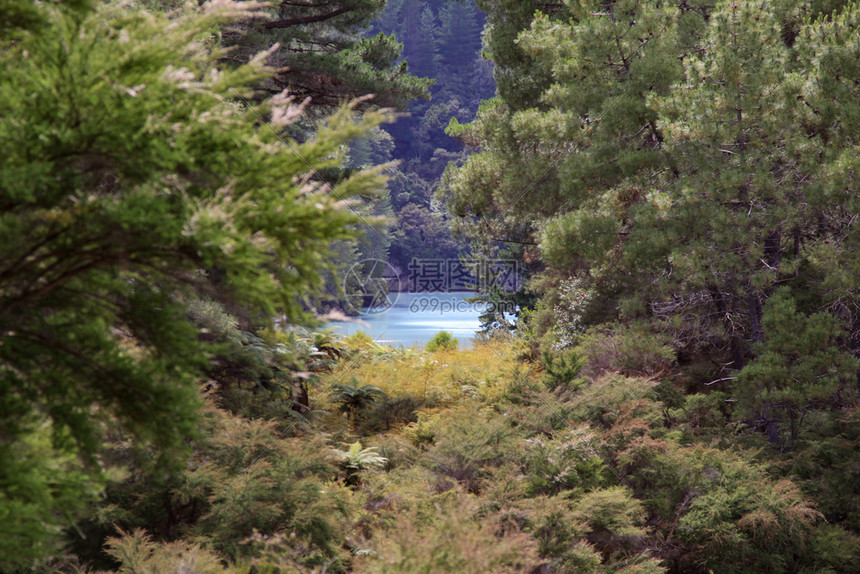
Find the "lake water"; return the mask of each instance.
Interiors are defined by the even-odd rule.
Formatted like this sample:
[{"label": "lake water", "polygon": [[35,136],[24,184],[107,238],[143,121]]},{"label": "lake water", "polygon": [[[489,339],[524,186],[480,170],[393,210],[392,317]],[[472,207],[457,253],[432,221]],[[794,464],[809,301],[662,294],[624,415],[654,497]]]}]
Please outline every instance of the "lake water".
[{"label": "lake water", "polygon": [[392,306],[384,310],[363,313],[357,318],[366,323],[340,322],[331,322],[325,325],[344,335],[349,335],[359,331],[364,331],[382,344],[423,347],[439,331],[448,331],[458,338],[461,347],[471,346],[473,337],[480,327],[479,317],[485,307],[483,303],[469,303],[464,300],[475,295],[472,293],[391,293],[389,297],[393,302]]}]

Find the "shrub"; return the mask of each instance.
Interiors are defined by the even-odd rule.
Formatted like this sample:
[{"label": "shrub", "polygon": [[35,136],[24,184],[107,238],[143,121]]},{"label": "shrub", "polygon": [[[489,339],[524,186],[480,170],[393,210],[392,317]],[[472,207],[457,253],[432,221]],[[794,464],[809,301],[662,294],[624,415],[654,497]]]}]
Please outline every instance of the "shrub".
[{"label": "shrub", "polygon": [[[836,523],[856,533],[860,532],[860,451],[857,447],[860,442],[860,410],[856,407],[844,413],[809,413],[809,435],[802,440],[800,448],[782,457],[787,462],[782,474],[794,477],[803,482],[806,491],[813,493],[821,511],[829,522]],[[834,422],[839,425],[839,429],[833,429]]]},{"label": "shrub", "polygon": [[369,434],[387,431],[418,421],[417,410],[421,407],[421,402],[411,397],[395,398],[387,398],[380,402],[362,416],[359,422],[359,429],[362,434]]},{"label": "shrub", "polygon": [[585,358],[585,371],[593,377],[612,370],[630,376],[653,376],[669,370],[676,361],[675,353],[671,346],[671,340],[666,336],[647,332],[644,328],[621,326],[603,326],[591,330],[579,338],[576,351]]},{"label": "shrub", "polygon": [[333,449],[331,453],[345,473],[344,483],[349,486],[355,487],[360,485],[360,476],[363,471],[373,468],[380,468],[386,465],[387,459],[379,453],[376,447],[363,448],[360,442],[356,441],[349,446],[347,450]]},{"label": "shrub", "polygon": [[356,377],[352,376],[349,384],[334,384],[331,386],[332,394],[332,400],[340,404],[339,409],[342,413],[346,414],[353,423],[355,423],[360,413],[368,408],[377,404],[386,397],[386,393],[381,389],[372,385],[360,385]]},{"label": "shrub", "polygon": [[606,468],[592,444],[596,442],[596,438],[588,427],[572,428],[556,433],[557,436],[549,439],[542,434],[528,439],[523,458],[524,469],[526,474],[527,490],[530,495],[544,494],[551,495],[573,489],[589,489],[600,485],[604,480]]},{"label": "shrub", "polygon": [[540,556],[548,560],[551,572],[559,574],[581,574],[601,572],[602,557],[584,538],[584,525],[574,514],[571,503],[566,497],[556,496],[549,497],[541,496],[520,502],[518,512],[525,522],[524,529],[531,533],[537,542]]},{"label": "shrub", "polygon": [[572,404],[574,417],[578,420],[589,421],[595,426],[610,428],[623,419],[640,418],[650,426],[659,426],[662,422],[661,406],[655,399],[654,387],[656,383],[647,379],[631,378],[616,374],[608,374],[586,386],[574,397]]},{"label": "shrub", "polygon": [[583,359],[574,351],[567,350],[554,354],[548,351],[544,352],[543,357],[543,364],[545,371],[542,378],[543,383],[548,389],[553,390],[559,387],[572,388],[576,388],[581,385],[584,381],[577,378],[583,365]]},{"label": "shrub", "polygon": [[811,535],[821,515],[790,480],[771,480],[763,468],[748,456],[702,447],[691,448],[674,446],[656,455],[654,462],[658,481],[649,487],[649,491],[674,498],[675,512],[667,509],[665,517],[678,516],[677,529],[669,529],[668,537],[674,535],[689,544],[686,559],[715,572],[793,572],[792,565],[808,553]]},{"label": "shrub", "polygon": [[374,442],[372,446],[376,447],[380,455],[386,458],[386,463],[382,468],[387,472],[397,469],[414,467],[421,457],[422,453],[415,447],[400,433],[393,433],[374,437]]},{"label": "shrub", "polygon": [[500,409],[507,409],[503,412],[513,425],[517,426],[520,433],[527,437],[539,435],[551,436],[557,431],[564,429],[570,421],[572,410],[570,404],[562,400],[552,392],[541,389],[522,389],[516,397],[516,402],[512,401],[506,405],[496,405]]},{"label": "shrub", "polygon": [[645,537],[646,531],[636,525],[644,518],[645,512],[641,502],[635,499],[629,489],[618,486],[591,492],[584,495],[575,503],[573,515],[577,520],[585,524],[588,541],[599,549],[608,557],[620,551],[630,551]]},{"label": "shrub", "polygon": [[244,570],[223,565],[220,557],[196,544],[181,542],[164,543],[155,541],[145,531],[137,529],[129,533],[119,529],[120,536],[108,539],[105,552],[120,564],[119,572],[131,572],[143,574],[156,574],[166,572],[192,572],[202,574],[237,574]]},{"label": "shrub", "polygon": [[[128,467],[128,479],[111,486],[104,506],[97,517],[102,525],[115,525],[128,531],[143,527],[154,531],[160,539],[174,540],[180,536],[219,554],[219,559],[243,561],[257,557],[269,538],[284,534],[281,553],[295,561],[295,565],[311,568],[341,559],[343,543],[351,525],[350,517],[356,505],[352,491],[333,481],[339,469],[328,456],[329,449],[322,436],[313,436],[285,439],[274,421],[249,420],[212,406],[210,401],[203,413],[201,433],[207,440],[197,441],[184,469],[177,470],[168,477],[152,474],[151,467],[157,463],[156,452],[142,450],[120,437],[115,446],[106,456],[111,460],[122,460]],[[95,539],[114,533],[96,529],[97,525],[83,525]],[[103,560],[101,554],[78,554],[83,561]],[[146,536],[139,532],[134,539],[143,545]],[[155,568],[151,572],[169,572],[175,570]],[[248,541],[255,533],[262,537],[256,541]],[[189,566],[189,571],[207,571],[203,567],[196,569]],[[175,553],[167,546],[163,551]]]},{"label": "shrub", "polygon": [[197,462],[187,474],[186,481],[175,495],[178,504],[187,496],[193,496],[206,511],[191,531],[198,540],[206,540],[211,547],[234,560],[256,556],[264,542],[249,544],[246,540],[255,533],[265,536],[289,534],[287,541],[306,566],[317,566],[337,558],[349,527],[351,492],[330,480],[336,475],[334,464],[326,458],[326,449],[321,439],[304,437],[300,439],[278,440],[272,425],[253,421],[237,421],[221,429],[213,439],[213,450],[198,455],[204,462]]},{"label": "shrub", "polygon": [[355,355],[364,354],[373,355],[384,352],[385,348],[375,342],[372,336],[363,331],[358,331],[342,340],[343,344],[351,355]]},{"label": "shrub", "polygon": [[488,419],[480,412],[464,409],[452,413],[440,421],[436,429],[436,443],[430,451],[431,458],[435,463],[438,472],[459,481],[470,491],[478,491],[480,479],[486,475],[486,468],[501,465],[504,461],[512,459],[518,451],[515,434],[508,421],[501,417],[496,416]]},{"label": "shrub", "polygon": [[441,496],[436,496],[429,500],[429,507],[401,511],[391,527],[374,531],[371,543],[373,549],[360,550],[354,564],[355,571],[370,574],[415,574],[453,572],[468,574],[535,572],[538,562],[535,541],[524,532],[502,528],[496,517],[482,517],[478,520],[468,498],[454,490]]},{"label": "shrub", "polygon": [[409,424],[403,429],[403,436],[411,442],[417,448],[426,448],[435,442],[440,415],[437,409],[425,409],[417,413],[417,421]]},{"label": "shrub", "polygon": [[687,396],[684,404],[683,411],[687,426],[691,429],[707,428],[711,427],[718,428],[723,427],[729,418],[725,415],[727,410],[726,401],[729,397],[726,393],[720,392],[713,392],[708,394],[700,393]]},{"label": "shrub", "polygon": [[452,334],[446,331],[441,331],[434,336],[427,344],[426,349],[428,352],[447,351],[456,351],[458,348],[458,339],[454,338]]},{"label": "shrub", "polygon": [[824,573],[849,572],[854,571],[860,563],[860,536],[849,532],[836,525],[822,524],[817,529],[810,542],[812,561],[812,566],[801,572],[820,574]]}]

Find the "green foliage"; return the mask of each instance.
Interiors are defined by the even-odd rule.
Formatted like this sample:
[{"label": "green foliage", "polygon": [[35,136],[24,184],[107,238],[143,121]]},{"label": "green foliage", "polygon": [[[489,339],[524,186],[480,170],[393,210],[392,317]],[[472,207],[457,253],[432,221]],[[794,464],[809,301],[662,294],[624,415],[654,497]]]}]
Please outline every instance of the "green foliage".
[{"label": "green foliage", "polygon": [[417,420],[411,423],[404,428],[404,436],[411,442],[413,446],[420,448],[432,445],[436,439],[436,429],[438,425],[438,415],[429,414],[426,410],[418,413]]},{"label": "green foliage", "polygon": [[668,371],[675,361],[675,353],[670,345],[671,341],[664,335],[649,332],[640,326],[611,326],[607,325],[589,330],[577,340],[576,350],[582,355],[589,374],[599,375],[608,371],[617,371],[628,376],[653,376]]},{"label": "green foliage", "polygon": [[437,497],[432,503],[430,517],[418,510],[404,512],[397,524],[393,528],[375,532],[372,541],[373,553],[367,553],[356,562],[361,572],[387,574],[401,573],[414,574],[436,572],[462,572],[470,574],[480,574],[488,572],[531,572],[538,564],[534,541],[524,533],[506,528],[495,520],[472,518],[474,510],[468,502],[456,504],[456,499]]},{"label": "green foliage", "polygon": [[553,390],[559,387],[570,388],[575,388],[583,384],[583,380],[576,378],[579,374],[584,362],[580,355],[574,351],[568,351],[559,353],[554,355],[548,351],[544,351],[543,358],[544,374],[542,378],[543,383],[548,389]]},{"label": "green foliage", "polygon": [[387,396],[385,392],[381,389],[372,385],[360,385],[356,378],[352,375],[351,380],[351,384],[335,384],[331,385],[332,399],[340,404],[340,410],[349,416],[354,423],[361,412],[374,405]]},{"label": "green foliage", "polygon": [[557,432],[550,438],[540,435],[526,440],[527,446],[523,458],[524,469],[528,485],[527,489],[528,495],[552,495],[572,491],[581,492],[590,490],[604,484],[607,478],[607,470],[604,463],[599,457],[595,448],[597,444],[596,437],[587,427],[570,428]]},{"label": "green foliage", "polygon": [[490,467],[498,466],[512,459],[516,450],[516,436],[509,423],[503,417],[493,416],[489,418],[478,412],[465,410],[460,413],[455,413],[445,419],[437,428],[434,439],[434,445],[429,451],[429,455],[434,464],[442,474],[458,481],[471,491],[479,491],[481,479],[485,477]]},{"label": "green foliage", "polygon": [[197,442],[185,470],[167,478],[154,479],[145,458],[152,454],[136,452],[125,439],[112,446],[109,458],[127,463],[130,472],[129,479],[110,487],[103,511],[97,516],[102,528],[89,534],[108,534],[114,526],[127,530],[158,527],[160,538],[175,539],[178,535],[197,542],[237,564],[255,558],[268,547],[268,540],[283,534],[289,535],[281,544],[281,557],[290,560],[294,567],[311,567],[340,560],[340,544],[349,526],[344,521],[353,509],[350,490],[333,482],[339,469],[328,454],[330,450],[320,436],[284,439],[275,422],[241,418],[210,405],[202,417],[204,440]]},{"label": "green foliage", "polygon": [[642,504],[634,498],[629,490],[623,487],[613,487],[586,493],[574,505],[573,517],[583,523],[589,540],[607,556],[620,551],[630,550],[640,543],[647,531],[635,525],[642,522],[645,514]]},{"label": "green foliage", "polygon": [[538,498],[527,508],[530,530],[538,542],[540,555],[548,560],[556,572],[565,574],[601,572],[602,557],[592,545],[583,539],[583,524],[574,516],[569,504],[558,498]]},{"label": "green foliage", "polygon": [[[93,478],[99,476],[94,456],[101,444],[104,426],[118,421],[138,438],[174,455],[185,450],[187,437],[194,436],[199,402],[193,381],[204,372],[210,348],[188,305],[197,300],[214,299],[243,315],[242,322],[266,322],[278,311],[292,320],[307,318],[302,302],[320,286],[331,239],[351,236],[358,219],[342,202],[359,194],[371,194],[385,182],[378,171],[360,171],[333,186],[314,180],[313,171],[337,165],[342,145],[385,119],[378,113],[359,118],[345,108],[321,126],[316,138],[303,144],[282,140],[275,131],[284,128],[302,112],[284,93],[250,110],[234,101],[251,93],[244,87],[271,74],[261,56],[229,71],[222,68],[224,52],[211,35],[221,27],[255,15],[257,4],[224,2],[186,8],[168,15],[113,3],[76,11],[48,2],[27,8],[42,20],[42,25],[20,31],[16,40],[0,47],[0,149],[4,155],[0,183],[0,394],[3,405],[3,454],[27,450],[34,429],[51,434],[50,446],[38,449],[45,461],[89,460]],[[64,505],[76,480],[84,500],[94,485],[77,479],[77,469],[70,468],[69,480],[46,489],[32,505],[13,464],[3,464],[0,477],[5,507],[21,510],[21,524],[44,524],[44,528],[30,529],[32,544],[20,544],[4,558],[13,562],[25,559],[27,548],[40,548],[42,536],[55,537],[69,521],[60,508],[74,514],[77,504]]]},{"label": "green foliage", "polygon": [[[179,563],[232,571],[352,571],[531,571],[538,566],[556,572],[779,572],[852,571],[855,534],[842,526],[825,524],[819,511],[799,487],[845,499],[840,510],[835,499],[827,503],[828,518],[849,526],[854,483],[852,449],[858,430],[855,413],[827,418],[817,415],[812,426],[823,436],[839,432],[842,436],[815,444],[804,440],[793,458],[770,464],[763,454],[692,443],[726,433],[724,414],[708,418],[705,411],[726,402],[721,392],[689,399],[686,408],[669,411],[657,399],[657,381],[608,375],[575,390],[547,391],[536,372],[521,368],[515,379],[505,379],[508,394],[456,393],[435,408],[418,410],[419,423],[340,446],[343,419],[325,417],[287,440],[278,421],[248,420],[210,405],[187,467],[171,475],[152,473],[155,450],[137,448],[123,435],[117,435],[103,459],[121,466],[92,520],[78,525],[85,536],[72,548],[79,559],[102,569],[135,564],[140,568],[168,570]],[[428,368],[452,371],[433,384],[461,381],[472,361],[486,365],[488,348],[451,353],[444,367],[405,353],[383,352],[349,368],[390,378],[379,381],[394,392],[401,380],[420,379]],[[421,382],[394,395],[408,399]],[[815,476],[817,469],[829,469],[830,477]],[[97,552],[106,540],[108,555]],[[116,535],[116,526],[124,540],[107,540]],[[122,545],[127,557],[113,553]]]},{"label": "green foliage", "polygon": [[[359,39],[357,32],[382,7],[380,0],[276,4],[266,9],[280,29],[254,18],[255,3],[222,3],[161,14],[176,1],[130,4],[1,3],[5,43],[0,51],[0,395],[0,569],[160,571],[243,572],[853,572],[858,539],[857,278],[857,89],[860,7],[845,1],[535,2],[480,0],[488,15],[485,49],[496,63],[500,92],[467,124],[486,67],[474,61],[478,16],[471,5],[393,0],[386,16],[414,33],[405,51],[421,50],[415,66],[447,75],[412,120],[348,146],[384,118],[348,111],[302,121],[301,106],[283,94],[268,102],[241,86],[284,84],[323,92],[315,110],[330,110],[335,96],[367,90],[392,103],[421,83],[407,77],[390,33]],[[319,301],[319,286],[361,250],[384,256],[388,241],[359,230],[356,216],[400,215],[401,258],[424,249],[422,237],[452,250],[428,191],[443,162],[464,160],[457,144],[440,142],[438,128],[454,117],[449,131],[478,152],[448,171],[439,194],[480,258],[515,258],[543,298],[487,292],[486,297],[534,307],[521,322],[535,363],[544,351],[544,370],[516,361],[517,344],[497,337],[473,350],[440,354],[379,348],[364,336],[341,345],[331,334],[261,329],[276,312],[293,323]],[[384,178],[364,167],[387,159],[404,140],[417,159],[395,174],[396,195],[371,199]],[[312,416],[311,405],[326,400],[323,381],[339,384],[333,399],[350,417]],[[268,47],[275,34],[286,40],[278,51],[252,60],[250,45]],[[252,64],[214,72],[232,58]],[[204,379],[209,398],[201,400],[193,386]],[[344,240],[365,234],[359,248]]]},{"label": "green foliage", "polygon": [[[405,279],[412,258],[454,259],[468,250],[468,244],[452,235],[448,220],[437,203],[432,200],[432,194],[447,163],[459,161],[465,154],[462,144],[444,134],[444,128],[452,117],[464,121],[471,119],[482,98],[492,96],[494,88],[491,64],[480,57],[483,15],[475,9],[474,0],[454,3],[443,0],[389,0],[369,32],[395,36],[403,46],[403,57],[411,74],[432,79],[428,101],[412,101],[408,107],[409,114],[387,128],[395,144],[392,156],[401,163],[391,171],[392,180],[389,186],[393,209],[392,244],[389,261]],[[378,87],[369,90],[378,94]]]},{"label": "green foliage", "polygon": [[805,571],[822,573],[841,572],[848,572],[860,559],[858,555],[860,547],[860,539],[854,534],[849,533],[837,526],[831,525],[821,525],[816,531],[810,542],[810,554],[815,557],[812,565]]},{"label": "green foliage", "polygon": [[367,469],[384,467],[389,460],[385,457],[380,455],[376,447],[363,448],[360,442],[356,441],[346,450],[333,449],[332,454],[346,473],[344,480],[345,484],[354,487],[360,485],[360,474]]},{"label": "green foliage", "polygon": [[359,422],[359,429],[362,434],[375,433],[392,430],[417,421],[417,411],[422,401],[411,397],[395,398],[384,399],[372,408],[364,413]]},{"label": "green foliage", "polygon": [[763,324],[767,337],[757,348],[758,357],[741,371],[736,389],[739,397],[743,399],[745,414],[755,414],[763,418],[763,424],[783,428],[787,431],[781,437],[778,429],[769,430],[770,439],[775,445],[791,447],[796,443],[806,413],[817,404],[822,406],[829,398],[844,404],[853,402],[855,391],[853,387],[860,364],[856,358],[838,348],[838,340],[843,334],[835,317],[828,313],[805,314],[798,312],[796,303],[787,290],[782,289],[770,297],[764,309]]},{"label": "green foliage", "polygon": [[725,392],[713,392],[707,394],[703,393],[688,395],[682,408],[684,421],[691,432],[699,432],[703,429],[720,429],[727,424],[729,408],[726,401],[730,398]]},{"label": "green foliage", "polygon": [[399,62],[402,46],[392,35],[382,34],[367,37],[363,33],[386,4],[381,0],[340,0],[334,3],[294,2],[277,3],[267,8],[265,17],[247,21],[227,32],[224,39],[235,48],[236,59],[245,60],[261,49],[270,50],[269,60],[277,73],[266,83],[266,87],[278,90],[286,88],[299,99],[311,98],[308,103],[315,112],[329,113],[347,100],[372,94],[362,105],[405,107],[410,100],[426,96],[432,81],[408,74],[406,62]]},{"label": "green foliage", "polygon": [[392,261],[403,269],[407,269],[412,259],[447,259],[456,260],[461,247],[452,237],[446,221],[440,214],[429,210],[418,203],[407,203],[398,210],[396,224],[392,229],[392,242],[391,255]]},{"label": "green foliage", "polygon": [[725,572],[748,572],[751,566],[760,571],[787,572],[793,567],[794,553],[803,549],[804,542],[821,515],[810,505],[804,502],[798,488],[787,480],[765,488],[748,479],[741,481],[736,472],[744,470],[722,466],[711,473],[717,483],[709,491],[693,499],[689,511],[679,522],[679,536],[698,544],[701,562]]},{"label": "green foliage", "polygon": [[[796,440],[804,412],[851,403],[833,392],[846,386],[858,345],[858,250],[852,214],[858,212],[856,138],[849,135],[858,124],[857,92],[843,80],[857,71],[860,10],[855,2],[765,2],[752,1],[532,3],[513,0],[487,0],[486,48],[496,64],[499,97],[485,102],[472,123],[451,122],[450,132],[479,150],[459,165],[449,167],[437,196],[445,199],[455,227],[471,239],[477,252],[491,252],[499,241],[538,245],[539,251],[510,249],[544,300],[530,318],[531,335],[559,348],[579,344],[589,367],[652,377],[693,356],[707,356],[719,378],[738,376],[737,402],[751,428],[765,430],[773,444],[788,446]],[[790,332],[807,333],[798,339],[819,345],[808,361],[794,358],[803,343],[776,343]],[[780,289],[789,286],[796,310],[786,309]],[[602,329],[582,335],[584,327]],[[838,335],[836,324],[850,331]]]},{"label": "green foliage", "polygon": [[448,351],[456,351],[458,347],[458,339],[452,336],[451,332],[444,331],[440,331],[427,343],[426,348],[427,352]]},{"label": "green foliage", "polygon": [[588,421],[592,424],[608,428],[623,421],[638,419],[649,424],[657,425],[662,419],[660,408],[654,393],[655,381],[639,378],[630,378],[615,374],[610,374],[593,381],[572,398],[571,405],[574,415],[579,420]]},{"label": "green foliage", "polygon": [[357,354],[372,353],[381,350],[380,346],[376,344],[372,336],[363,331],[357,331],[357,332],[349,336],[344,339],[344,344],[349,352],[353,354]]},{"label": "green foliage", "polygon": [[203,574],[238,574],[244,570],[224,566],[217,555],[202,548],[198,545],[184,542],[158,543],[142,530],[136,530],[128,533],[119,529],[119,537],[110,538],[106,544],[106,553],[119,563],[118,572],[122,574],[157,574],[165,572],[194,571]]},{"label": "green foliage", "polygon": [[857,406],[837,413],[809,412],[806,430],[793,449],[780,457],[779,475],[793,478],[813,497],[826,520],[832,524],[841,526],[856,535],[860,530],[860,501],[858,497],[860,468],[856,443],[860,435],[860,419]]},{"label": "green foliage", "polygon": [[3,463],[0,497],[0,570],[14,572],[16,567],[38,566],[44,563],[44,559],[58,550],[62,528],[71,526],[77,518],[98,501],[105,477],[99,474],[95,475],[70,454],[54,447],[49,426],[42,425],[24,429],[17,442],[0,446],[0,459]]},{"label": "green foliage", "polygon": [[376,447],[362,448],[361,443],[357,441],[351,445],[349,449],[345,450],[333,450],[333,454],[346,469],[357,472],[368,468],[381,467],[385,465],[388,460],[384,457],[379,455]]}]

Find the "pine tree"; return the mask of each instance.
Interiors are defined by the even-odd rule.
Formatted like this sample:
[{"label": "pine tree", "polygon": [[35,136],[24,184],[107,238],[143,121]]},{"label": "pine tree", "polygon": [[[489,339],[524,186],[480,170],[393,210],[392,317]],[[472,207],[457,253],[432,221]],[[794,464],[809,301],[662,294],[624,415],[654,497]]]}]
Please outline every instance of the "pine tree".
[{"label": "pine tree", "polygon": [[849,353],[841,350],[838,339],[844,335],[835,317],[831,313],[820,312],[808,316],[797,310],[797,304],[785,287],[774,294],[764,307],[762,326],[767,336],[756,348],[757,357],[739,373],[738,395],[742,402],[744,415],[754,418],[753,424],[763,424],[772,444],[785,448],[791,448],[796,444],[806,414],[811,410],[837,398],[840,406],[853,403],[856,398],[856,375],[860,362]]},{"label": "pine tree", "polygon": [[[487,246],[499,241],[540,243],[540,261],[548,266],[542,284],[545,294],[572,277],[590,291],[584,324],[642,316],[672,335],[676,348],[725,348],[730,367],[738,371],[762,352],[769,335],[763,314],[768,300],[780,285],[789,285],[802,313],[828,312],[850,331],[848,338],[829,338],[828,345],[857,353],[860,348],[860,309],[857,305],[857,233],[852,214],[858,213],[856,133],[858,114],[856,86],[845,78],[857,76],[859,7],[854,3],[683,2],[613,2],[584,2],[571,7],[569,14],[536,14],[529,28],[504,45],[494,23],[503,18],[490,12],[489,41],[509,68],[527,58],[531,67],[553,77],[530,102],[511,84],[500,83],[500,98],[485,103],[475,122],[466,126],[452,124],[449,131],[481,149],[459,168],[449,169],[443,190],[459,227]],[[509,25],[520,12],[508,6]]]},{"label": "pine tree", "polygon": [[555,2],[535,2],[531,0],[477,0],[477,6],[485,13],[487,18],[484,39],[484,45],[495,66],[495,77],[499,96],[514,109],[520,109],[534,105],[538,96],[552,81],[551,75],[523,51],[516,41],[519,34],[524,30],[528,29],[537,11],[563,22],[569,14],[567,7]]},{"label": "pine tree", "polygon": [[[710,312],[720,316],[725,338],[731,343],[733,367],[742,368],[754,345],[767,337],[762,308],[778,286],[790,283],[796,296],[819,308],[823,305],[851,325],[858,310],[835,305],[825,279],[844,266],[857,265],[846,244],[852,234],[845,233],[846,213],[857,209],[856,179],[842,162],[854,143],[842,136],[842,121],[852,121],[846,94],[832,98],[817,90],[832,70],[813,63],[825,53],[834,54],[822,39],[832,25],[823,20],[804,20],[799,12],[763,2],[724,4],[713,12],[701,54],[687,62],[684,81],[670,94],[654,100],[666,137],[666,147],[675,173],[639,212],[641,233],[631,233],[631,259],[650,252],[664,269],[671,268],[673,280],[657,280],[658,294],[710,299]],[[840,117],[823,117],[820,112],[828,100],[840,106]],[[846,23],[858,17],[856,6],[847,5],[836,22]],[[817,253],[828,251],[836,244],[842,260],[820,260]]]},{"label": "pine tree", "polygon": [[477,10],[474,4],[467,2],[455,2],[445,4],[440,11],[439,19],[441,25],[439,30],[440,44],[446,48],[440,53],[441,62],[448,74],[461,74],[470,67],[474,57],[480,52],[481,46],[480,30],[481,26]]},{"label": "pine tree", "polygon": [[428,5],[420,13],[416,37],[409,44],[409,49],[405,55],[409,65],[410,72],[420,77],[436,78],[438,71],[438,27],[436,16]]},{"label": "pine tree", "polygon": [[[613,299],[618,290],[635,278],[617,266],[618,252],[629,230],[631,210],[644,199],[643,189],[652,177],[666,169],[661,148],[662,135],[655,122],[656,114],[646,104],[648,97],[666,92],[682,71],[679,59],[703,25],[702,9],[683,9],[656,2],[618,2],[605,9],[601,2],[587,2],[568,9],[536,14],[528,29],[520,33],[514,46],[503,45],[502,29],[496,30],[496,16],[489,12],[488,46],[498,46],[494,51],[500,98],[484,103],[473,125],[452,125],[448,132],[481,149],[458,168],[452,168],[441,188],[461,230],[480,242],[502,242],[519,260],[523,269],[541,269],[528,248],[540,242],[543,261],[551,265],[556,282],[578,274],[603,283],[602,293]],[[595,297],[594,306],[605,319],[607,308],[611,313],[614,302]],[[501,79],[506,74],[530,84],[517,87]],[[677,22],[685,18],[688,29],[683,35],[676,31]]]}]

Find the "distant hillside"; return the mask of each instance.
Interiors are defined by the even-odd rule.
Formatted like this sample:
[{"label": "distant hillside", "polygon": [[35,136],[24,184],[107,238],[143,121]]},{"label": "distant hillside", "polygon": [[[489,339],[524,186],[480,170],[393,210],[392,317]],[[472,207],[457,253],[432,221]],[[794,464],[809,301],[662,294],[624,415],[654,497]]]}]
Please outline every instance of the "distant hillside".
[{"label": "distant hillside", "polygon": [[383,128],[394,142],[389,157],[374,157],[375,160],[395,159],[401,161],[389,187],[391,206],[396,224],[391,228],[390,263],[404,271],[413,258],[454,259],[468,247],[452,237],[442,208],[431,200],[445,166],[451,161],[460,162],[466,154],[461,143],[445,134],[444,129],[452,118],[465,123],[474,118],[481,100],[493,97],[495,88],[491,62],[481,57],[481,35],[486,16],[471,2],[391,0],[368,33],[394,34],[404,46],[403,54],[411,74],[435,79],[429,101],[416,100],[409,107],[409,115]]}]

